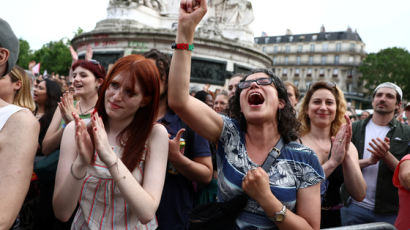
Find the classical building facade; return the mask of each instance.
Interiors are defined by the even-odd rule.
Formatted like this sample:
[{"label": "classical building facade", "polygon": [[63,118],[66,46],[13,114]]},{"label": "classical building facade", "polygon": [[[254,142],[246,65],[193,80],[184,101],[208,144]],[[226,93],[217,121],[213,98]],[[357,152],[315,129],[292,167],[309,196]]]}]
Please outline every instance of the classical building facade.
[{"label": "classical building facade", "polygon": [[333,81],[344,91],[347,101],[357,108],[361,108],[369,103],[368,99],[364,97],[358,67],[366,55],[365,46],[358,33],[352,31],[349,27],[346,31],[332,32],[326,32],[323,25],[319,33],[301,34],[293,34],[288,30],[286,35],[278,36],[273,36],[255,37],[255,43],[259,44],[264,52],[268,54],[272,59],[273,67],[274,72],[283,80],[292,82],[304,93],[313,82],[321,80]]}]

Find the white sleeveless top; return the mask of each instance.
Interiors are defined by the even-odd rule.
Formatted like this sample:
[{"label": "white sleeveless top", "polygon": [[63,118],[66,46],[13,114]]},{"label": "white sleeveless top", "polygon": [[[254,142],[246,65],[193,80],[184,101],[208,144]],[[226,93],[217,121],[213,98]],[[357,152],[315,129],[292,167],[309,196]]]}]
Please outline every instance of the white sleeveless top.
[{"label": "white sleeveless top", "polygon": [[0,132],[4,126],[9,118],[15,113],[21,110],[26,109],[12,104],[9,104],[5,106],[0,108]]}]

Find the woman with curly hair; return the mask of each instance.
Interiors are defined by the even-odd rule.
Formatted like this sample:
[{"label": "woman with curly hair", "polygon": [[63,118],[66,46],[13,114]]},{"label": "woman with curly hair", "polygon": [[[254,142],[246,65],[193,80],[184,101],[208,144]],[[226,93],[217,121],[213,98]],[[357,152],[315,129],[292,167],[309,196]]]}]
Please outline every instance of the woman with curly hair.
[{"label": "woman with curly hair", "polygon": [[340,187],[344,183],[347,190],[355,200],[363,200],[366,192],[366,185],[359,166],[357,149],[351,142],[352,131],[349,117],[345,115],[346,109],[346,104],[343,93],[333,82],[320,81],[313,84],[307,92],[300,106],[300,110],[298,114],[298,118],[301,123],[301,134],[300,143],[312,149],[317,155],[325,173],[327,180],[321,185],[322,199],[322,215],[321,228],[341,226],[340,216],[341,200],[339,196]]},{"label": "woman with curly hair", "polygon": [[[189,95],[189,88],[191,61],[191,51],[182,49],[176,49],[172,57],[169,80],[168,97],[170,107],[196,132],[210,141],[218,143],[217,161],[218,173],[218,201],[226,201],[231,200],[238,195],[246,193],[249,197],[247,204],[240,212],[235,221],[235,229],[272,229],[276,228],[299,229],[319,229],[320,221],[320,183],[324,177],[323,171],[316,155],[309,149],[293,141],[297,139],[298,123],[295,116],[295,112],[288,99],[286,89],[282,81],[270,71],[265,69],[254,70],[246,75],[239,83],[230,107],[233,117],[231,118],[217,113],[213,109]],[[181,1],[176,43],[192,44],[196,27],[206,12],[206,0]],[[266,171],[261,167],[270,154],[275,156],[277,160],[268,166]],[[274,146],[279,147],[283,142],[283,146],[279,152]]]}]

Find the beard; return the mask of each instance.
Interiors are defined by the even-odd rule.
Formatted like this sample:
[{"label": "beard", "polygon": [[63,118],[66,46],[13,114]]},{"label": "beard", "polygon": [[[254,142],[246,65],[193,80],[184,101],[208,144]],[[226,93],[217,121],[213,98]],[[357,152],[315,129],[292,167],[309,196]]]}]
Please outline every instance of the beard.
[{"label": "beard", "polygon": [[[377,113],[385,115],[385,114],[389,114],[395,111],[394,107],[393,109],[388,108],[386,104],[384,103],[379,103],[379,104],[378,103],[374,109],[374,112],[378,112]],[[386,107],[382,108],[379,108],[378,105],[384,105]]]}]

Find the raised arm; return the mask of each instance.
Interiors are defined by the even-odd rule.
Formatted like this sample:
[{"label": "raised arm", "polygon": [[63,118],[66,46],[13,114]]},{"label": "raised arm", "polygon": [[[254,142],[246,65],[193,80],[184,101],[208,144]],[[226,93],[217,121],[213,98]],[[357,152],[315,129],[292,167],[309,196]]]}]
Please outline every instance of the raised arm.
[{"label": "raised arm", "polygon": [[20,209],[28,190],[33,170],[33,163],[38,144],[39,124],[33,115],[28,110],[24,110],[18,112],[11,116],[3,128],[0,132],[0,190],[0,229],[9,229],[13,223]]},{"label": "raised arm", "polygon": [[[223,125],[223,120],[215,111],[202,102],[189,95],[189,87],[191,67],[191,52],[196,52],[194,51],[182,50],[176,49],[172,58],[169,75],[168,92],[168,101],[169,105],[182,119],[190,127],[196,132],[205,138],[211,141],[215,141],[219,138]],[[179,12],[180,12],[177,32],[176,43],[184,43],[193,44],[195,28],[207,12],[206,0],[182,0],[180,6]]]}]

